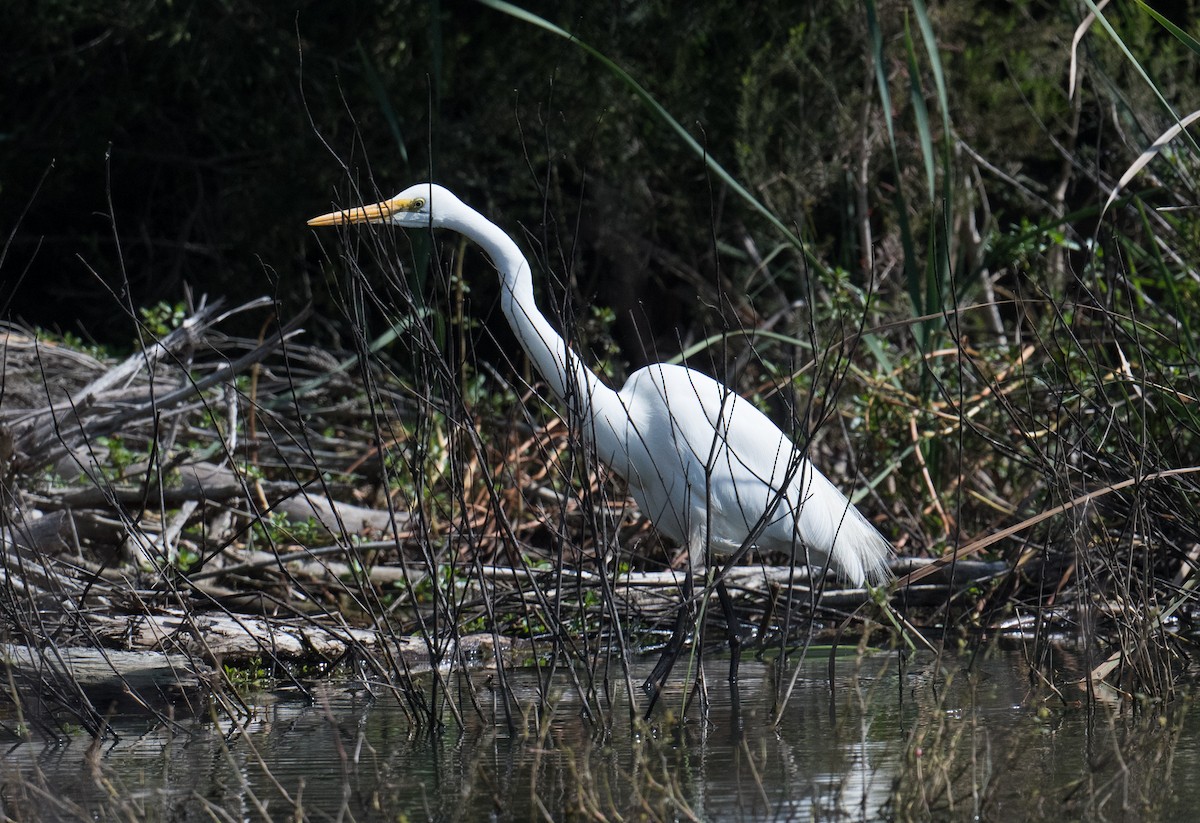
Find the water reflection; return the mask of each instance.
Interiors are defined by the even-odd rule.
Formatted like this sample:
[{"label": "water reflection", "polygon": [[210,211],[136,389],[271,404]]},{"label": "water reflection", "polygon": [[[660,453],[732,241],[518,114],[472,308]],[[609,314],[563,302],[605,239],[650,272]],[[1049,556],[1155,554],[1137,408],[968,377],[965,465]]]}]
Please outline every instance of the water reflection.
[{"label": "water reflection", "polygon": [[579,693],[565,677],[556,679],[538,723],[538,678],[534,671],[510,672],[510,685],[526,719],[509,727],[500,701],[480,687],[478,713],[462,699],[464,726],[436,734],[416,726],[391,696],[373,700],[349,686],[322,685],[314,702],[282,692],[255,700],[255,716],[245,723],[193,721],[175,730],[132,717],[113,718],[121,742],[98,749],[85,738],[56,742],[13,743],[0,758],[0,815],[6,818],[219,820],[334,819],[510,820],[629,817],[672,820],[1014,818],[1110,817],[1169,820],[1195,809],[1198,727],[1187,700],[1155,712],[1069,706],[1050,690],[1034,686],[1020,655],[1005,654],[968,662],[880,654],[840,662],[831,681],[826,660],[809,660],[798,671],[745,660],[737,702],[721,678],[722,663],[710,667],[706,701],[694,701],[683,721],[683,686],[676,681],[647,726],[635,722],[618,689],[597,722],[586,720]]}]

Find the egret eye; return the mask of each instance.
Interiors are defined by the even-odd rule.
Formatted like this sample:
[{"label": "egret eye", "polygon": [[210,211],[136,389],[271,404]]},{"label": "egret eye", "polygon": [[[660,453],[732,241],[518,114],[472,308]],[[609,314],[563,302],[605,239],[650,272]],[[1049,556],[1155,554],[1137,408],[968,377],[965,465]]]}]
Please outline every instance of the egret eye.
[{"label": "egret eye", "polygon": [[424,208],[426,204],[426,200],[423,198],[416,198],[413,203],[414,211],[419,211]]}]

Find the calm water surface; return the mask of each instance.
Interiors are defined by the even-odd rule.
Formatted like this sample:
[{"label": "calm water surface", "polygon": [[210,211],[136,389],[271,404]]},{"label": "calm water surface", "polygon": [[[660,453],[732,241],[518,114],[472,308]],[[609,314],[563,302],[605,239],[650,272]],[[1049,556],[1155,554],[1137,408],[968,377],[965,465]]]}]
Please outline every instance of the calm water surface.
[{"label": "calm water surface", "polygon": [[[406,711],[393,694],[378,692],[374,701],[349,683],[314,686],[315,700],[287,691],[254,696],[250,720],[192,720],[173,729],[143,717],[113,718],[120,741],[96,749],[88,738],[11,743],[0,755],[0,817],[7,819],[235,820],[454,820],[675,819],[726,820],[1033,819],[1190,820],[1200,801],[1200,723],[1187,698],[1151,711],[1099,704],[1090,712],[1081,692],[1060,684],[1059,694],[1032,679],[1020,653],[998,653],[972,660],[881,654],[839,660],[831,682],[827,658],[815,658],[782,671],[770,664],[745,661],[736,702],[724,680],[724,663],[706,663],[708,710],[695,700],[684,716],[681,672],[647,724],[632,723],[623,681],[610,683],[611,699],[580,696],[586,673],[557,672],[541,701],[537,671],[510,672],[512,724],[486,672],[451,678],[452,696],[462,715],[461,727],[447,709],[445,729],[433,731]],[[777,724],[773,719],[794,677]]]}]

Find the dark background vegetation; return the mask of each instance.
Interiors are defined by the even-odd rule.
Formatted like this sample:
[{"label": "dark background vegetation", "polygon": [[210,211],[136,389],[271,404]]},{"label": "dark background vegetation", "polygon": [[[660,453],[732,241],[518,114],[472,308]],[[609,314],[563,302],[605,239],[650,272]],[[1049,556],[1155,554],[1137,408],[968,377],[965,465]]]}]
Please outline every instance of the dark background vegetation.
[{"label": "dark background vegetation", "polygon": [[[515,232],[518,224],[575,254],[586,289],[620,297],[630,288],[675,296],[659,334],[689,311],[694,289],[671,270],[712,280],[712,213],[718,201],[702,170],[608,73],[574,46],[474,3],[206,4],[30,2],[5,30],[6,72],[2,224],[16,229],[7,265],[6,315],[111,341],[128,337],[128,322],[115,313],[109,292],[120,292],[127,278],[134,304],[180,299],[184,287],[241,297],[269,290],[268,271],[278,277],[284,298],[323,300],[306,217],[346,197],[348,176],[365,190],[390,193],[420,179],[437,178]],[[550,14],[638,73],[656,78],[650,85],[682,120],[710,134],[713,152],[731,160],[737,152],[743,75],[754,55],[797,23],[766,7],[753,12],[725,2],[686,12],[658,6],[547,5]]]},{"label": "dark background vegetation", "polygon": [[[748,238],[769,248],[777,241],[615,77],[571,43],[471,2],[305,4],[96,2],[14,2],[0,36],[5,81],[0,103],[0,227],[13,234],[4,264],[0,309],[8,317],[114,343],[129,339],[129,327],[110,295],[125,293],[135,306],[180,299],[186,283],[198,291],[243,298],[276,288],[291,305],[327,299],[305,218],[349,197],[347,181],[388,194],[427,176],[442,181],[514,234],[525,228],[550,266],[575,278],[580,295],[616,309],[615,335],[635,364],[652,341],[671,352],[709,320],[697,304],[728,306],[714,291],[750,279],[737,256]],[[855,210],[866,204],[879,242],[874,270],[883,274],[896,263],[893,173],[861,3],[716,3],[529,4],[624,66],[785,222],[799,227],[823,259],[865,281]],[[1115,97],[1137,115],[1149,116],[1151,96],[1102,35],[1082,42],[1084,104],[1077,109],[1065,96],[1070,37],[1081,16],[1074,3],[1020,2],[1009,4],[934,4],[932,11],[946,69],[956,140],[1022,185],[1011,186],[960,153],[962,173],[987,177],[988,232],[1098,203],[1095,182],[1082,166],[1136,151],[1166,117],[1160,112],[1118,134],[1109,118]],[[1195,58],[1130,4],[1108,10],[1177,106],[1194,99]],[[898,123],[909,117],[903,36],[913,25],[907,3],[884,3],[879,7]],[[911,119],[901,137],[900,167],[920,177]],[[1166,10],[1180,20],[1193,20],[1194,3]]]}]

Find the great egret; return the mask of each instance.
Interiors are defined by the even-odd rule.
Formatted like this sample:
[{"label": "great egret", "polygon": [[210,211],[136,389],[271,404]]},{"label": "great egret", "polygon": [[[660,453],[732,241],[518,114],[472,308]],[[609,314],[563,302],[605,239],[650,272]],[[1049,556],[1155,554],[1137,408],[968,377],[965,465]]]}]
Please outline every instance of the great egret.
[{"label": "great egret", "polygon": [[[522,346],[558,400],[569,407],[575,420],[582,421],[584,438],[606,464],[625,479],[633,499],[663,535],[688,548],[693,570],[704,565],[710,551],[729,555],[752,543],[763,550],[782,551],[812,566],[827,566],[855,585],[887,579],[890,544],[761,411],[712,378],[682,366],[657,363],[634,372],[619,392],[604,385],[552,327],[535,304],[531,268],[513,239],[442,186],[423,182],[379,203],[329,213],[308,221],[309,226],[332,226],[353,223],[387,223],[413,229],[447,228],[465,235],[484,250],[501,275],[501,308]],[[672,638],[645,685],[653,704],[685,639],[691,602],[690,573],[684,585],[685,599]],[[736,679],[741,635],[723,579],[715,584],[728,623],[732,655],[730,680]]]}]

